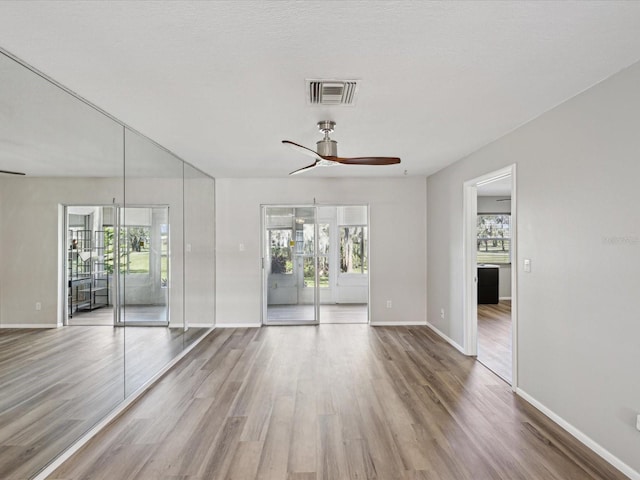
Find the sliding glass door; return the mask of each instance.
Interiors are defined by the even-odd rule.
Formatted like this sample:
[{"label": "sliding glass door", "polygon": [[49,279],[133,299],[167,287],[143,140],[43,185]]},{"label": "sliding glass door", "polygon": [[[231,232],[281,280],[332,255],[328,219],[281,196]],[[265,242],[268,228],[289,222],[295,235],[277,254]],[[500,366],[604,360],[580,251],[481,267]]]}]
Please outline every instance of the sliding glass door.
[{"label": "sliding glass door", "polygon": [[263,250],[264,294],[263,323],[271,325],[314,324],[318,323],[317,306],[316,301],[318,286],[316,231],[316,207],[303,207],[263,207]]},{"label": "sliding glass door", "polygon": [[263,206],[263,307],[262,323],[268,325],[295,325],[325,323],[368,323],[369,276],[368,207],[363,205],[343,206],[315,206]]},{"label": "sliding glass door", "polygon": [[169,208],[165,206],[138,206],[125,208],[115,205],[105,206],[66,206],[65,211],[66,235],[64,257],[68,289],[66,297],[65,325],[124,325],[167,326],[169,322],[168,296],[169,282]]}]

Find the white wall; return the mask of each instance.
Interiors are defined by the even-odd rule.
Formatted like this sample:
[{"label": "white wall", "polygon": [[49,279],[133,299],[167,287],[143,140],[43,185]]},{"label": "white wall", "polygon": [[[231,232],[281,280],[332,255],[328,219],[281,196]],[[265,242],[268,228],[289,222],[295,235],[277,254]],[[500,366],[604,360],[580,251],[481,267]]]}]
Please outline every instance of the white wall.
[{"label": "white wall", "polygon": [[[424,178],[376,179],[346,179],[330,178],[320,179],[288,178],[284,179],[216,179],[216,220],[217,250],[216,254],[217,282],[216,324],[258,324],[261,320],[261,235],[260,226],[261,204],[313,204],[315,199],[318,204],[368,204],[370,208],[370,250],[371,322],[426,323],[426,183]],[[386,300],[392,300],[394,308],[386,309]],[[244,244],[245,250],[239,251],[239,243]]]},{"label": "white wall", "polygon": [[[532,273],[518,272],[518,372],[520,389],[602,446],[630,468],[626,471],[640,479],[640,433],[635,428],[635,415],[640,412],[640,383],[638,373],[640,362],[640,317],[637,298],[640,291],[640,139],[640,64],[636,64],[462,160],[428,178],[428,321],[457,342],[463,344],[463,303],[462,224],[463,182],[510,164],[517,163],[518,261],[532,259]],[[439,311],[442,306],[448,311],[444,321],[440,320]]]},{"label": "white wall", "polygon": [[477,203],[477,212],[480,214],[484,213],[489,214],[496,214],[500,213],[511,214],[511,201],[501,201],[508,197],[502,196],[485,196],[478,194]]}]

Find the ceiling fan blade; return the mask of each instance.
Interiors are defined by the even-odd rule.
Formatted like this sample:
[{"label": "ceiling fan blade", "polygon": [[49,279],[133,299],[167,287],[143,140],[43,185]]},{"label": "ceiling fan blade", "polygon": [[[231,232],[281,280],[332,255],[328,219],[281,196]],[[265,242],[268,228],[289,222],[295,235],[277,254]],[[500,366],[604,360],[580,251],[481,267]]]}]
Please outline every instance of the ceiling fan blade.
[{"label": "ceiling fan blade", "polygon": [[314,168],[318,166],[318,161],[317,161],[312,164],[305,167],[303,167],[288,174],[291,176],[292,175],[296,175],[303,172]]},{"label": "ceiling fan blade", "polygon": [[336,157],[332,157],[329,156],[321,158],[343,164],[352,165],[387,165],[398,164],[402,161],[397,157],[356,157],[350,158]]},{"label": "ceiling fan blade", "polygon": [[9,171],[5,170],[0,170],[0,173],[14,175],[21,175],[23,176],[27,174],[20,172]]},{"label": "ceiling fan blade", "polygon": [[303,146],[287,140],[283,140],[282,143],[287,145],[299,152],[317,159],[322,157],[319,155],[314,151],[308,148]]}]

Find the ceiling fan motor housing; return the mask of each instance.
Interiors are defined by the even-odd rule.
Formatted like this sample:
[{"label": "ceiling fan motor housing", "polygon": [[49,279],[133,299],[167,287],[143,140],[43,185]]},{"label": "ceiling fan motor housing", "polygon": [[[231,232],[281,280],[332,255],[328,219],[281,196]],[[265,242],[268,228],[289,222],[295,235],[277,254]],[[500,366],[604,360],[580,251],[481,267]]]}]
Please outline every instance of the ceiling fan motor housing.
[{"label": "ceiling fan motor housing", "polygon": [[323,139],[316,143],[317,146],[316,151],[319,155],[324,156],[330,156],[337,157],[337,142],[333,140],[329,139]]},{"label": "ceiling fan motor housing", "polygon": [[324,134],[324,138],[316,143],[317,146],[316,151],[320,156],[330,156],[337,157],[337,142],[329,138],[329,134],[333,132],[336,124],[334,121],[326,120],[317,123],[318,129]]}]

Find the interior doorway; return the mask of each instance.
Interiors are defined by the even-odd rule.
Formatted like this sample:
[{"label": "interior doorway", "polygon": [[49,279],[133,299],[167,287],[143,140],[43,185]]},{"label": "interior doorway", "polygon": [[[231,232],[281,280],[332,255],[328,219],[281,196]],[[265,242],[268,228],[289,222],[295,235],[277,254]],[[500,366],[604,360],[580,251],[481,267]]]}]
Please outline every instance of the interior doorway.
[{"label": "interior doorway", "polygon": [[323,206],[313,205],[285,206],[263,206],[263,258],[263,308],[262,323],[266,325],[314,325],[320,323],[368,323],[369,286],[368,207],[360,205]]},{"label": "interior doorway", "polygon": [[131,207],[86,205],[82,206],[65,206],[65,218],[64,267],[67,289],[64,303],[65,325],[126,325],[167,326],[169,322],[170,239],[169,232],[169,207],[160,205],[138,206]]},{"label": "interior doorway", "polygon": [[515,215],[515,165],[504,169],[488,174],[465,183],[465,350],[467,354],[477,356],[478,360],[515,388],[516,384],[516,319],[515,310],[516,288]]}]

